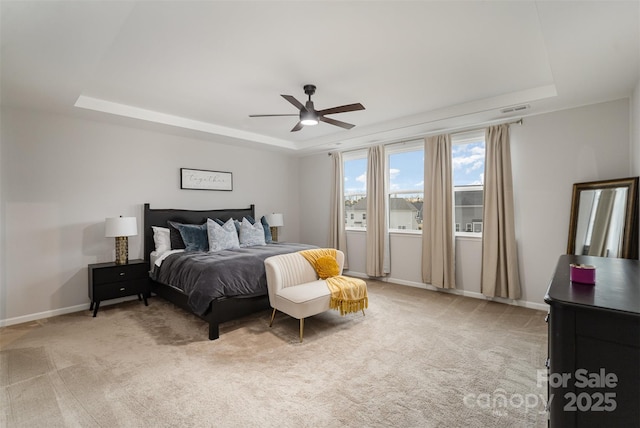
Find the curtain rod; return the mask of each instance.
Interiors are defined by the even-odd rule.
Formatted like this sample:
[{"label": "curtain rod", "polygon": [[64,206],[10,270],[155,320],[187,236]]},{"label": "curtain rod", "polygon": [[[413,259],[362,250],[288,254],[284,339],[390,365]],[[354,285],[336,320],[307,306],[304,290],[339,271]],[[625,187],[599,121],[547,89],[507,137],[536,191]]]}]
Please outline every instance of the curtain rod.
[{"label": "curtain rod", "polygon": [[[447,133],[454,135],[466,132],[470,132],[484,129],[488,126],[493,126],[505,124],[508,125],[523,125],[523,117],[517,120],[509,122],[490,121],[483,124],[485,125],[475,125],[464,127],[452,128],[430,132],[416,135],[410,139],[406,139],[398,141],[394,141],[382,144],[388,146],[398,144],[402,144],[432,135],[437,135]],[[340,153],[347,153],[364,149],[367,146],[363,146],[358,148],[342,151]],[[330,156],[332,152],[338,151],[340,150],[333,150],[327,153]]]}]

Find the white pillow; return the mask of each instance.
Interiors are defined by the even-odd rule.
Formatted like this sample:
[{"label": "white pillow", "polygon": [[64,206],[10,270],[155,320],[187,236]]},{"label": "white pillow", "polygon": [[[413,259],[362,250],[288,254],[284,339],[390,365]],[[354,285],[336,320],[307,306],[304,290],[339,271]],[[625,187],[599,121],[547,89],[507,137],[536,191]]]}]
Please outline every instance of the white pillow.
[{"label": "white pillow", "polygon": [[153,235],[155,246],[155,251],[160,255],[170,250],[171,250],[170,237],[170,230],[167,228],[155,226],[152,226],[153,231]]},{"label": "white pillow", "polygon": [[209,245],[209,252],[216,252],[228,249],[239,249],[239,245],[238,236],[233,219],[230,219],[221,226],[211,219],[207,219],[207,230]]},{"label": "white pillow", "polygon": [[266,245],[264,232],[264,228],[260,222],[255,222],[255,224],[252,224],[244,217],[240,226],[239,239],[240,247],[257,246],[262,245]]}]

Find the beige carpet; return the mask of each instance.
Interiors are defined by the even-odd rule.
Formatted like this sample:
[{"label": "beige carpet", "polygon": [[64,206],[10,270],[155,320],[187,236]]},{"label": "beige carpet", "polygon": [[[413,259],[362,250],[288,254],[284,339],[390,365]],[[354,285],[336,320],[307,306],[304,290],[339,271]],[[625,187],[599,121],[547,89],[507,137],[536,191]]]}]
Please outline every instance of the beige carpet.
[{"label": "beige carpet", "polygon": [[365,315],[355,314],[344,317],[333,311],[305,320],[305,342],[298,342],[298,321],[279,313],[272,328],[268,327],[270,310],[221,326],[220,340],[207,341],[207,327],[202,321],[159,298],[151,298],[148,308],[136,301],[103,307],[94,319],[88,311],[0,329],[0,427],[430,427],[546,427],[546,386],[536,386],[537,370],[542,370],[547,351],[544,312],[374,281],[369,281],[370,306]]}]

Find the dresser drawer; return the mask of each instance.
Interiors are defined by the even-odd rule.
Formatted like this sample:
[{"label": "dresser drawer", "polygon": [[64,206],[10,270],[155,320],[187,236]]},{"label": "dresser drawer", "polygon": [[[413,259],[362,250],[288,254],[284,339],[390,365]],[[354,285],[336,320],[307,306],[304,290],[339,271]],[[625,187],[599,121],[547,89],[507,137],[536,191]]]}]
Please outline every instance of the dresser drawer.
[{"label": "dresser drawer", "polygon": [[125,265],[108,268],[99,268],[93,270],[93,284],[95,285],[134,280],[135,279],[146,279],[148,276],[148,266],[145,264],[133,264],[131,265]]},{"label": "dresser drawer", "polygon": [[149,285],[148,283],[148,279],[144,278],[145,279],[138,279],[126,281],[122,281],[105,284],[96,284],[93,288],[93,295],[91,297],[93,301],[99,301],[134,295],[147,293]]}]

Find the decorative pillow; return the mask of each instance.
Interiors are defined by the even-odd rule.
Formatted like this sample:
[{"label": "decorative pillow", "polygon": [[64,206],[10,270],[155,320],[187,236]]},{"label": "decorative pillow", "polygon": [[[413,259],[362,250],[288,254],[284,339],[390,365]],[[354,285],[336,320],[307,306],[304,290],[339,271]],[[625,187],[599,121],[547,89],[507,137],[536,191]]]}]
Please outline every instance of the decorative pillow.
[{"label": "decorative pillow", "polygon": [[265,241],[264,230],[261,224],[253,224],[245,217],[242,221],[240,228],[239,239],[240,247],[259,246],[266,245]]},{"label": "decorative pillow", "polygon": [[318,275],[320,279],[324,279],[336,276],[340,274],[340,269],[337,260],[331,256],[327,255],[319,257],[316,261],[315,268]]},{"label": "decorative pillow", "polygon": [[170,234],[170,230],[167,228],[155,226],[152,226],[154,242],[155,244],[155,250],[159,255],[167,251],[171,250]]},{"label": "decorative pillow", "polygon": [[177,227],[184,242],[186,251],[208,251],[209,249],[207,230],[207,224],[205,223],[201,225],[179,224]]},{"label": "decorative pillow", "polygon": [[209,243],[209,252],[215,252],[230,249],[236,249],[240,247],[239,244],[238,235],[236,231],[233,219],[230,219],[221,226],[209,218],[206,223]]},{"label": "decorative pillow", "polygon": [[265,216],[262,216],[260,220],[264,230],[265,240],[266,243],[268,244],[273,242],[272,235],[270,229],[270,227],[267,221]]},{"label": "decorative pillow", "polygon": [[182,224],[172,221],[168,221],[169,228],[170,232],[170,243],[171,249],[185,249],[186,246],[183,240],[179,231],[178,226]]}]

